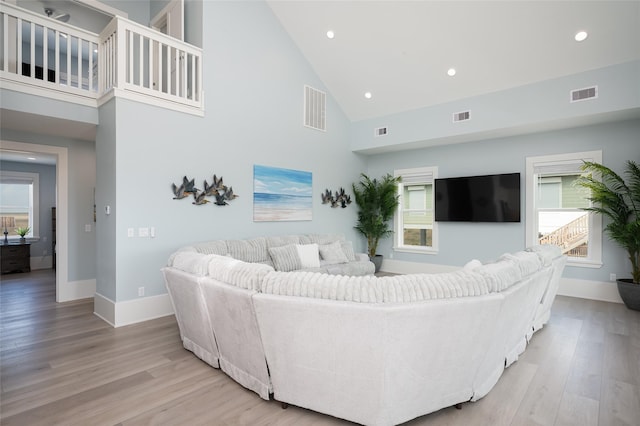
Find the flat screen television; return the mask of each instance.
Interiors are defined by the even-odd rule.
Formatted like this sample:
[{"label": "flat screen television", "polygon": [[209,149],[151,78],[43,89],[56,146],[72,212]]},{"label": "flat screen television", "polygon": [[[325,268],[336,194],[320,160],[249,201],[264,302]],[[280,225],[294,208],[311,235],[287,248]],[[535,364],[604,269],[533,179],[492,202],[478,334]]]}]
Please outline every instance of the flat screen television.
[{"label": "flat screen television", "polygon": [[435,221],[468,222],[520,222],[520,197],[520,173],[503,174],[435,179]]}]

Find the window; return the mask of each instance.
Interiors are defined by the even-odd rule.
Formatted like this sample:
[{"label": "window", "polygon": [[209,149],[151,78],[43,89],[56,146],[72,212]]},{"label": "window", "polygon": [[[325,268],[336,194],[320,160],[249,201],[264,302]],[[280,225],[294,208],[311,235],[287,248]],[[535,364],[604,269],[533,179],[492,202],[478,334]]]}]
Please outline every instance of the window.
[{"label": "window", "polygon": [[589,191],[573,183],[581,174],[581,167],[584,161],[602,162],[602,151],[587,152],[526,158],[526,210],[527,246],[542,244],[554,244],[560,246],[564,254],[568,254],[570,264],[580,266],[601,267],[601,235],[602,227],[600,218],[581,209],[589,206]]},{"label": "window", "polygon": [[22,227],[31,227],[31,231],[25,237],[32,238],[37,238],[39,229],[39,175],[36,173],[29,173],[6,171],[0,172],[0,217],[12,218],[15,225],[12,229],[7,226],[8,237],[14,239],[20,238],[15,232],[15,228]]},{"label": "window", "polygon": [[402,180],[398,186],[399,196],[399,204],[395,219],[395,234],[394,249],[398,251],[404,251],[424,253],[435,253],[437,249],[437,237],[436,226],[434,222],[434,196],[433,185],[437,172],[437,166],[411,169],[396,170],[393,176],[400,176]]}]

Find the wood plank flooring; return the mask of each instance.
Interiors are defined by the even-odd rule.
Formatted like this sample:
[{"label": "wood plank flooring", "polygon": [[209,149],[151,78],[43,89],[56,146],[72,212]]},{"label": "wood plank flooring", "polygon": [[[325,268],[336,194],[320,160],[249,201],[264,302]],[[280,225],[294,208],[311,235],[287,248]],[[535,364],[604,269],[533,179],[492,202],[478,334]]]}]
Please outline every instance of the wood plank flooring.
[{"label": "wood plank flooring", "polygon": [[[174,316],[115,329],[93,315],[93,300],[56,304],[54,271],[46,270],[22,274],[2,275],[0,286],[0,424],[4,426],[21,425],[218,425],[222,426],[251,425],[346,425],[351,423],[293,406],[284,411],[276,401],[265,401],[236,383],[219,370],[213,369],[182,348]],[[464,404],[462,409],[447,408],[406,423],[411,426],[434,425],[581,425],[640,425],[640,313],[626,309],[624,305],[563,297],[557,297],[550,323],[537,333],[521,358],[507,369],[494,389],[481,401]]]}]

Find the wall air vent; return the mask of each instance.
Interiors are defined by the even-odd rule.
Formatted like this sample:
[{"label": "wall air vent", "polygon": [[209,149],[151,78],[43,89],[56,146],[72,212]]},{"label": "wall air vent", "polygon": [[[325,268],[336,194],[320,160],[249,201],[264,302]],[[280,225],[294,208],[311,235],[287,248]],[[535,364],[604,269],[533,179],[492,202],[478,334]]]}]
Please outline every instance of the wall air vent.
[{"label": "wall air vent", "polygon": [[387,126],[382,127],[376,128],[374,130],[374,137],[380,137],[388,135],[389,130]]},{"label": "wall air vent", "polygon": [[317,130],[326,131],[326,93],[305,85],[304,88],[304,126]]},{"label": "wall air vent", "polygon": [[458,122],[470,120],[470,111],[464,111],[462,112],[458,112],[453,114],[453,122]]},{"label": "wall air vent", "polygon": [[596,86],[586,88],[574,90],[570,92],[570,103],[577,102],[592,99],[598,98],[598,87]]}]

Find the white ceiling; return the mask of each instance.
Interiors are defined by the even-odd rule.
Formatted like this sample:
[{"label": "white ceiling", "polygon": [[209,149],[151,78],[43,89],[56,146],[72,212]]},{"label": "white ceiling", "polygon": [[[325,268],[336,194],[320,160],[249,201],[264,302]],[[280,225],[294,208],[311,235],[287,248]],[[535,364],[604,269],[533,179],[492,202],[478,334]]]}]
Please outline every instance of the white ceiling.
[{"label": "white ceiling", "polygon": [[[506,89],[616,64],[640,59],[640,1],[316,1],[266,0],[272,10],[350,119],[356,121],[387,115]],[[579,43],[573,39],[578,30],[588,30],[589,38]],[[446,75],[451,66],[458,72],[453,78]],[[335,32],[335,39],[326,38],[327,29]],[[364,97],[366,91],[373,93],[371,100]]]}]

